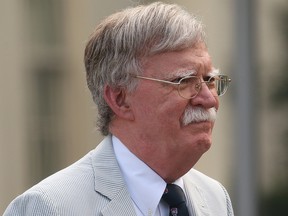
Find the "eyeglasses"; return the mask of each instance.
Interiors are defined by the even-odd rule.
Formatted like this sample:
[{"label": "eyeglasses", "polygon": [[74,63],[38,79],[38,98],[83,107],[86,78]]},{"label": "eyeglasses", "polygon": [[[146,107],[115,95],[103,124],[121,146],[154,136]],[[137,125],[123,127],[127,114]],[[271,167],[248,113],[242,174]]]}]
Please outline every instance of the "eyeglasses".
[{"label": "eyeglasses", "polygon": [[226,75],[219,74],[217,75],[206,78],[208,79],[203,81],[198,77],[196,76],[186,76],[182,78],[178,79],[174,81],[161,80],[159,79],[141,76],[135,76],[135,78],[143,79],[153,81],[169,84],[176,86],[177,86],[178,92],[180,96],[186,99],[190,99],[196,97],[197,95],[200,91],[202,87],[202,84],[205,83],[211,92],[214,96],[220,96],[224,95],[228,88],[231,81],[231,79]]}]

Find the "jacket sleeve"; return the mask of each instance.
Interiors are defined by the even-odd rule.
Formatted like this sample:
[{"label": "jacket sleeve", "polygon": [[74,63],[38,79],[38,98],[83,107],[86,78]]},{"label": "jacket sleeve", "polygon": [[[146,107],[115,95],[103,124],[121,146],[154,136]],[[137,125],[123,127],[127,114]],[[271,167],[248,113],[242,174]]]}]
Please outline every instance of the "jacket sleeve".
[{"label": "jacket sleeve", "polygon": [[227,191],[223,185],[221,184],[220,184],[224,192],[226,199],[227,212],[227,216],[234,216],[234,214],[231,200]]},{"label": "jacket sleeve", "polygon": [[40,216],[38,215],[45,216],[58,216],[58,215],[56,207],[51,201],[43,192],[37,191],[27,191],[27,192],[19,196],[14,200],[13,200],[7,208],[3,215],[4,216]]}]

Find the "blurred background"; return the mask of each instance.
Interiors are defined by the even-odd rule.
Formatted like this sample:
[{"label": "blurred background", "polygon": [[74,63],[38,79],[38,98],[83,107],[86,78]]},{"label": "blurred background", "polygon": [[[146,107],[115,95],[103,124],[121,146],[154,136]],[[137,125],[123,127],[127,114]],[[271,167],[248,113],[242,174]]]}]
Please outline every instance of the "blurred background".
[{"label": "blurred background", "polygon": [[[83,55],[86,40],[100,20],[112,13],[127,7],[153,1],[121,0],[51,0],[47,1],[31,0],[0,0],[0,177],[0,215],[16,196],[44,178],[74,162],[96,146],[102,138],[94,125],[97,113],[86,85]],[[179,4],[198,16],[206,26],[207,43],[215,66],[232,78],[231,87],[225,96],[220,99],[221,105],[214,133],[214,142],[212,148],[202,158],[197,165],[197,169],[218,180],[227,188],[230,193],[236,215],[241,216],[271,215],[275,216],[288,215],[286,207],[288,202],[288,74],[288,0],[224,0],[220,1],[198,0],[177,0],[164,2]]]}]

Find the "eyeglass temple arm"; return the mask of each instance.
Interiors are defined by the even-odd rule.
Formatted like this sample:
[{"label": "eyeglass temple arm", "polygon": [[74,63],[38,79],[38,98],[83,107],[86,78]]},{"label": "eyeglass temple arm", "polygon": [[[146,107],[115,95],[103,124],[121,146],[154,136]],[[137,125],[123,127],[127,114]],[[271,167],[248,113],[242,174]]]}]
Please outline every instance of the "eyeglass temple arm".
[{"label": "eyeglass temple arm", "polygon": [[170,81],[162,80],[154,78],[140,76],[138,75],[134,77],[136,77],[137,78],[149,80],[154,81],[165,83],[170,84],[177,85],[181,83],[179,82],[175,83]]}]

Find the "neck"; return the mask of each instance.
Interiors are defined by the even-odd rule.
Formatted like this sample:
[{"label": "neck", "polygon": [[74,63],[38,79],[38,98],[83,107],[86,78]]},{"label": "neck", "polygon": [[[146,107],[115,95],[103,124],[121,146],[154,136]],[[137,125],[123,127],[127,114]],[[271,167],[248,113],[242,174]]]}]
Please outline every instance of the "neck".
[{"label": "neck", "polygon": [[[145,163],[153,170],[163,179],[168,183],[172,183],[173,182],[184,175],[195,165],[199,158],[195,155],[186,154],[182,152],[172,151],[166,148],[164,144],[162,146],[161,141],[152,142],[150,141],[146,141],[146,139],[140,135],[134,135],[132,130],[123,130],[123,128],[119,129],[121,127],[115,127],[110,130],[112,134],[116,136],[132,153]],[[129,133],[125,132],[124,134],[122,131],[129,131]]]}]

